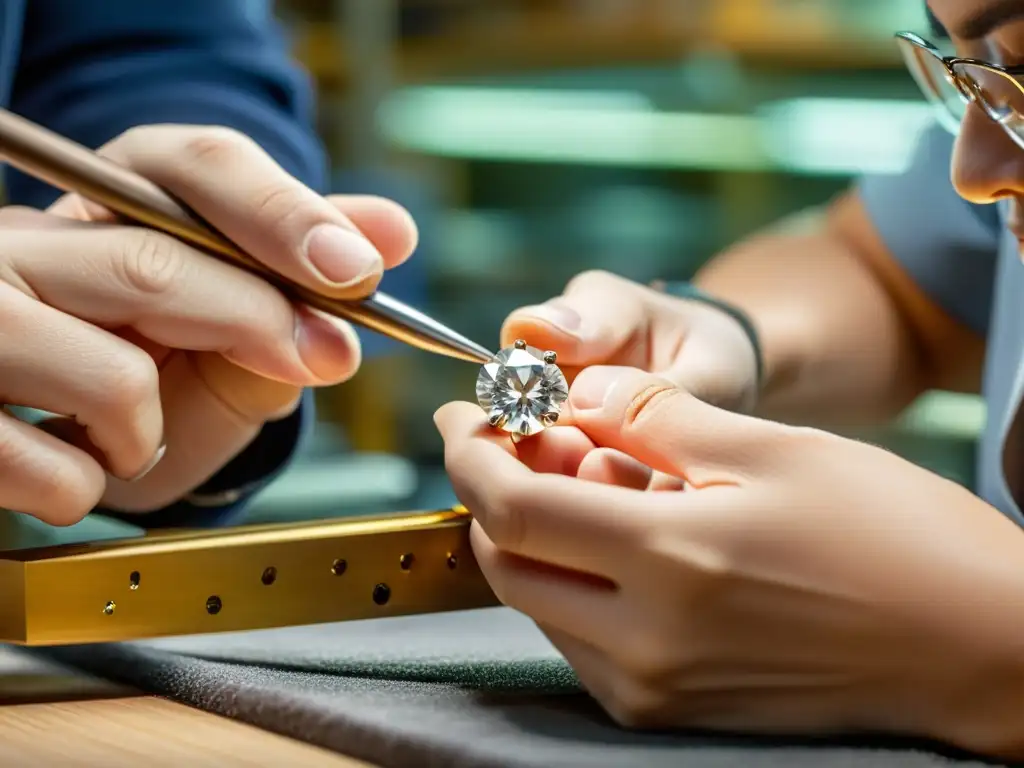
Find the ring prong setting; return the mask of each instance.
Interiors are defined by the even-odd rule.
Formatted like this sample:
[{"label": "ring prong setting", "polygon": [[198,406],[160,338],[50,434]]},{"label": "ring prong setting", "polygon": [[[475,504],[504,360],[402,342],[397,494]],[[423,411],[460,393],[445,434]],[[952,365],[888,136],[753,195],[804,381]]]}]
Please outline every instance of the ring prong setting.
[{"label": "ring prong setting", "polygon": [[557,357],[553,351],[545,351],[529,346],[524,339],[517,339],[512,346],[504,348],[480,368],[476,384],[477,401],[486,414],[487,421],[491,428],[501,430],[509,434],[514,442],[533,436],[556,424],[564,404],[568,399],[568,386],[566,378],[556,363]]}]

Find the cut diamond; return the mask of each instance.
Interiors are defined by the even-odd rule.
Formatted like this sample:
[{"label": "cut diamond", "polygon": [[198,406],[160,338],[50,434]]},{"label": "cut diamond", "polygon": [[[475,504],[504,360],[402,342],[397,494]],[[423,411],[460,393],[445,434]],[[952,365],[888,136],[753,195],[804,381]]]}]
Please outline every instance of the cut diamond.
[{"label": "cut diamond", "polygon": [[564,375],[555,362],[555,355],[526,345],[524,341],[517,341],[514,346],[502,350],[489,362],[482,366],[477,380],[476,391],[478,402],[485,411],[492,426],[521,437],[534,435],[555,424],[568,395],[568,386]]}]

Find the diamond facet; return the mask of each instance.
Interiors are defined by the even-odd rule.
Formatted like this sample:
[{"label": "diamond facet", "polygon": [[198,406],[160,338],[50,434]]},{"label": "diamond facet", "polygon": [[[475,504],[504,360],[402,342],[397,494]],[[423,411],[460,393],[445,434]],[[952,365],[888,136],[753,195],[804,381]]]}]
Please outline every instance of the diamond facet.
[{"label": "diamond facet", "polygon": [[555,355],[530,346],[518,339],[513,346],[502,350],[489,362],[482,366],[477,380],[476,391],[478,402],[487,414],[490,425],[521,437],[534,435],[555,424],[568,395],[568,385],[564,375],[555,363]]}]

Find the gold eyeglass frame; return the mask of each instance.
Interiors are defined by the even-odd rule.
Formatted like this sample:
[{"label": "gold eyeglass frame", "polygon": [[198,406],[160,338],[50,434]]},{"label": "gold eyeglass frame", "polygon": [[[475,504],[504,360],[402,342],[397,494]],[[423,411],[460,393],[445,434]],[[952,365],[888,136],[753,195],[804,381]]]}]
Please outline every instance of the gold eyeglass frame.
[{"label": "gold eyeglass frame", "polygon": [[[1001,110],[987,102],[974,81],[959,74],[956,67],[967,66],[979,68],[1008,80],[1024,95],[1024,85],[1016,78],[1024,76],[1024,66],[1005,67],[977,59],[943,55],[936,46],[915,33],[901,32],[894,35],[902,47],[909,46],[930,56],[942,65],[948,81],[957,91],[966,104],[975,104],[992,120],[1001,126],[1015,143],[1024,150],[1024,115],[1011,107]],[[926,78],[919,74],[904,48],[904,58],[913,78],[928,100],[939,113],[939,119],[944,128],[954,135],[959,133],[960,122],[947,107],[936,86],[929,85]],[[1010,125],[1014,119],[1020,124],[1020,133]]]}]

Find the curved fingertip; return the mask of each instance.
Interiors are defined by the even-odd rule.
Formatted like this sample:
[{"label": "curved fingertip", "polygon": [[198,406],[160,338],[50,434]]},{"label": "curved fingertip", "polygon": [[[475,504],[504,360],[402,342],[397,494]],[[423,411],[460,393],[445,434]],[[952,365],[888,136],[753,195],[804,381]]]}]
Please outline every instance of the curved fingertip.
[{"label": "curved fingertip", "polygon": [[513,313],[513,317],[518,316],[548,325],[559,332],[574,338],[578,338],[583,325],[583,318],[576,310],[556,299],[542,304],[522,308]]},{"label": "curved fingertip", "polygon": [[333,317],[307,306],[300,306],[297,310],[296,348],[305,367],[323,385],[337,384],[348,380],[357,372],[361,364],[361,344],[358,336],[350,324],[338,318]]},{"label": "curved fingertip", "polygon": [[398,202],[384,197],[371,195],[331,195],[326,199],[342,213],[376,246],[384,261],[386,269],[394,268],[407,261],[419,245],[420,233],[412,214]]},{"label": "curved fingertip", "polygon": [[376,198],[375,202],[388,212],[389,226],[386,230],[388,237],[381,239],[386,246],[387,258],[389,268],[404,262],[414,253],[419,244],[420,238],[420,232],[417,224],[410,211],[395,201],[384,198]]},{"label": "curved fingertip", "polygon": [[462,401],[453,401],[445,404],[436,410],[433,417],[435,424],[443,438],[447,439],[458,432],[467,434],[486,425],[486,417],[480,407],[471,403]]},{"label": "curved fingertip", "polygon": [[518,330],[528,328],[549,334],[559,334],[562,338],[575,342],[582,339],[583,317],[574,309],[556,299],[545,303],[518,308],[510,314],[503,327],[503,332],[514,333]]},{"label": "curved fingertip", "polygon": [[510,318],[503,326],[500,335],[500,347],[505,348],[512,346],[514,342],[520,339],[525,340],[529,346],[545,351],[554,351],[557,356],[557,364],[564,370],[564,366],[577,364],[581,357],[579,340],[569,336],[548,324],[527,316]]},{"label": "curved fingertip", "polygon": [[338,298],[350,298],[368,295],[374,291],[382,278],[385,262],[376,245],[362,233],[333,222],[323,222],[313,227],[306,235],[300,249],[308,265],[311,280],[323,290]]},{"label": "curved fingertip", "polygon": [[[100,504],[108,477],[103,467],[105,458],[102,452],[89,442],[86,429],[72,419],[58,416],[45,419],[32,426],[15,420],[7,423],[21,438],[32,437],[32,449],[27,445],[23,455],[37,459],[19,467],[19,482],[10,484],[5,489],[8,493],[20,491],[23,498],[7,501],[9,508],[13,511],[30,516],[54,527],[68,527],[78,523]],[[35,471],[40,467],[47,467],[49,471],[42,473]]]},{"label": "curved fingertip", "polygon": [[450,412],[454,404],[449,402],[444,404],[435,410],[433,417],[434,423],[438,430],[443,432],[450,419]]},{"label": "curved fingertip", "polygon": [[145,478],[149,473],[153,471],[163,458],[166,452],[167,448],[166,444],[161,444],[149,461],[134,475],[126,479],[127,482],[133,483],[138,482]]}]

